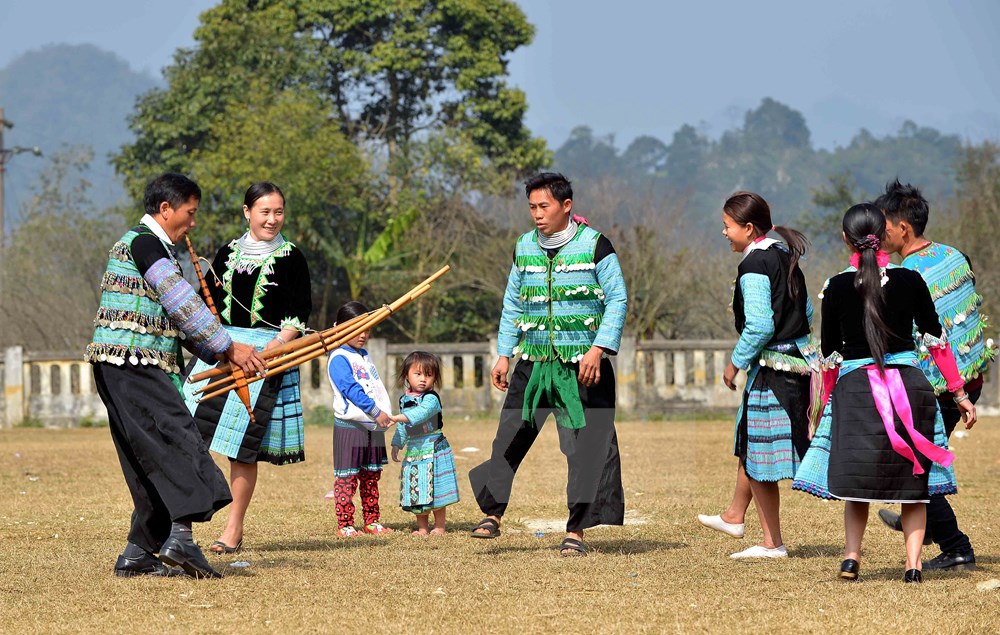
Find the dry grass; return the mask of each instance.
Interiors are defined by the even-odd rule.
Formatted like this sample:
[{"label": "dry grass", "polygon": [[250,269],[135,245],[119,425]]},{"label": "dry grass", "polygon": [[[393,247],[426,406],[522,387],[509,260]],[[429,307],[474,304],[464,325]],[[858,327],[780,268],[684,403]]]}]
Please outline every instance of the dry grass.
[{"label": "dry grass", "polygon": [[[996,516],[1000,475],[998,420],[984,420],[970,437],[955,442],[961,495],[952,499],[964,528],[973,538],[981,568],[976,573],[928,574],[923,586],[901,584],[903,540],[871,517],[862,567],[863,583],[852,585],[835,581],[842,543],[841,506],[783,489],[784,534],[792,556],[785,561],[735,562],[726,557],[760,535],[754,514],[748,520],[748,538],[740,542],[700,527],[693,519],[698,512],[718,513],[728,501],[735,465],[728,455],[730,423],[620,423],[629,517],[646,523],[591,530],[586,539],[597,552],[584,559],[561,559],[555,549],[562,534],[533,535],[531,519],[564,519],[565,468],[550,421],[520,472],[502,539],[490,541],[471,540],[466,532],[481,516],[469,492],[465,471],[485,458],[495,421],[449,422],[446,431],[456,450],[474,445],[480,453],[457,453],[463,501],[449,512],[451,533],[443,538],[411,538],[411,518],[396,506],[398,468],[392,464],[383,483],[383,520],[402,532],[383,538],[336,539],[333,510],[321,497],[330,488],[330,429],[308,428],[308,463],[280,468],[264,465],[248,524],[244,553],[212,560],[224,566],[237,559],[252,563],[219,581],[114,578],[110,572],[127,530],[130,502],[107,430],[0,430],[0,631],[7,632],[479,632],[843,632],[880,625],[882,631],[1000,632],[1000,591],[977,591],[976,584],[1000,576],[1000,521]],[[209,524],[196,526],[196,536],[205,544],[218,536],[225,512]]]}]

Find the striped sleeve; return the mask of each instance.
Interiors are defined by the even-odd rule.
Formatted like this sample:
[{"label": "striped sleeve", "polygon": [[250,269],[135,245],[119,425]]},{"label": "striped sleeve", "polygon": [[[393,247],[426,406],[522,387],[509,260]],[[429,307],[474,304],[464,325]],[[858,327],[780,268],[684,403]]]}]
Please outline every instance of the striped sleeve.
[{"label": "striped sleeve", "polygon": [[231,346],[232,339],[191,286],[182,276],[176,265],[167,258],[162,258],[151,265],[144,274],[144,279],[155,291],[172,324],[180,331],[194,348],[195,354],[206,363],[214,363],[216,355],[223,353]]},{"label": "striped sleeve", "polygon": [[517,326],[516,322],[523,314],[520,298],[521,275],[515,264],[511,267],[503,300],[503,307],[498,332],[497,352],[500,357],[511,357],[513,350],[519,343],[521,333]]},{"label": "striped sleeve", "polygon": [[627,292],[618,257],[614,252],[600,260],[596,265],[595,271],[598,282],[604,295],[605,309],[593,345],[617,353],[620,347],[627,311]]},{"label": "striped sleeve", "polygon": [[730,359],[736,367],[744,370],[748,369],[774,335],[775,331],[771,301],[771,282],[767,275],[756,273],[746,273],[740,277],[739,282],[743,298],[746,323]]}]

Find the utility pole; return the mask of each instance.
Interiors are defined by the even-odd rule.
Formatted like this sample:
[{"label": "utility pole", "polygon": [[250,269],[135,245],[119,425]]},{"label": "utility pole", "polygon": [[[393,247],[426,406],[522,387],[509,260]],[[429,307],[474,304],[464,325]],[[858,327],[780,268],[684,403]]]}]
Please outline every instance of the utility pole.
[{"label": "utility pole", "polygon": [[13,128],[13,123],[5,119],[4,110],[0,106],[0,307],[2,307],[4,295],[4,288],[3,284],[5,268],[4,263],[4,246],[5,242],[4,223],[4,181],[7,162],[14,156],[23,153],[31,153],[36,156],[42,156],[42,152],[37,146],[27,147],[16,146],[12,148],[5,148],[3,137],[5,129]]}]

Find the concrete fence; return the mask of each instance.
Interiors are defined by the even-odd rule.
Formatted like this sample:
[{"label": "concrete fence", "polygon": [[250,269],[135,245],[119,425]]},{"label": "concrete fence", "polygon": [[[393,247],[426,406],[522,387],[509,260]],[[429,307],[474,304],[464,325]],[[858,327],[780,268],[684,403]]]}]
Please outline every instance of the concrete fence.
[{"label": "concrete fence", "polygon": [[[675,416],[679,414],[712,412],[731,417],[739,403],[741,393],[728,390],[722,383],[722,374],[735,341],[723,340],[649,340],[640,342],[626,341],[613,361],[616,370],[618,406],[624,416]],[[96,391],[90,366],[74,353],[28,353],[18,346],[4,350],[0,375],[3,381],[3,398],[0,404],[0,427],[11,427],[28,421],[38,422],[47,427],[70,427],[81,423],[107,421],[107,413]],[[478,414],[498,411],[504,395],[490,385],[490,372],[495,361],[496,341],[428,344],[390,344],[382,339],[371,339],[366,346],[391,394],[400,394],[395,379],[404,357],[413,350],[424,350],[437,354],[442,360],[442,401],[448,414]],[[326,373],[325,359],[317,359],[300,367],[302,401],[307,411],[318,406],[331,407],[332,393]],[[992,373],[987,382],[978,406],[982,415],[1000,415],[1000,386]]]}]

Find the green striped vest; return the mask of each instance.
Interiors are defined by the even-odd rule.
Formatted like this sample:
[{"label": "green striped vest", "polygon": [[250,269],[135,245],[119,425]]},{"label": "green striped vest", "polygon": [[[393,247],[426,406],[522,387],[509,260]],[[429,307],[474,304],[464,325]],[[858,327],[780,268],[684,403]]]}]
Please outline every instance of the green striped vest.
[{"label": "green striped vest", "polygon": [[522,339],[513,350],[513,355],[532,361],[545,361],[556,357],[565,362],[577,362],[592,346],[605,309],[603,292],[596,277],[594,257],[597,241],[602,234],[582,224],[575,236],[550,259],[537,242],[537,231],[528,232],[519,238],[515,251],[515,266],[521,274],[521,285],[519,293],[523,314],[514,324],[523,332]]},{"label": "green striped vest", "polygon": [[155,365],[167,372],[179,386],[180,335],[171,324],[154,291],[140,274],[131,254],[131,244],[137,235],[153,233],[142,225],[128,231],[110,250],[107,268],[101,282],[102,293],[95,321],[95,332],[91,343],[87,346],[85,360],[92,363],[105,362],[121,366],[127,362],[133,365]]}]

